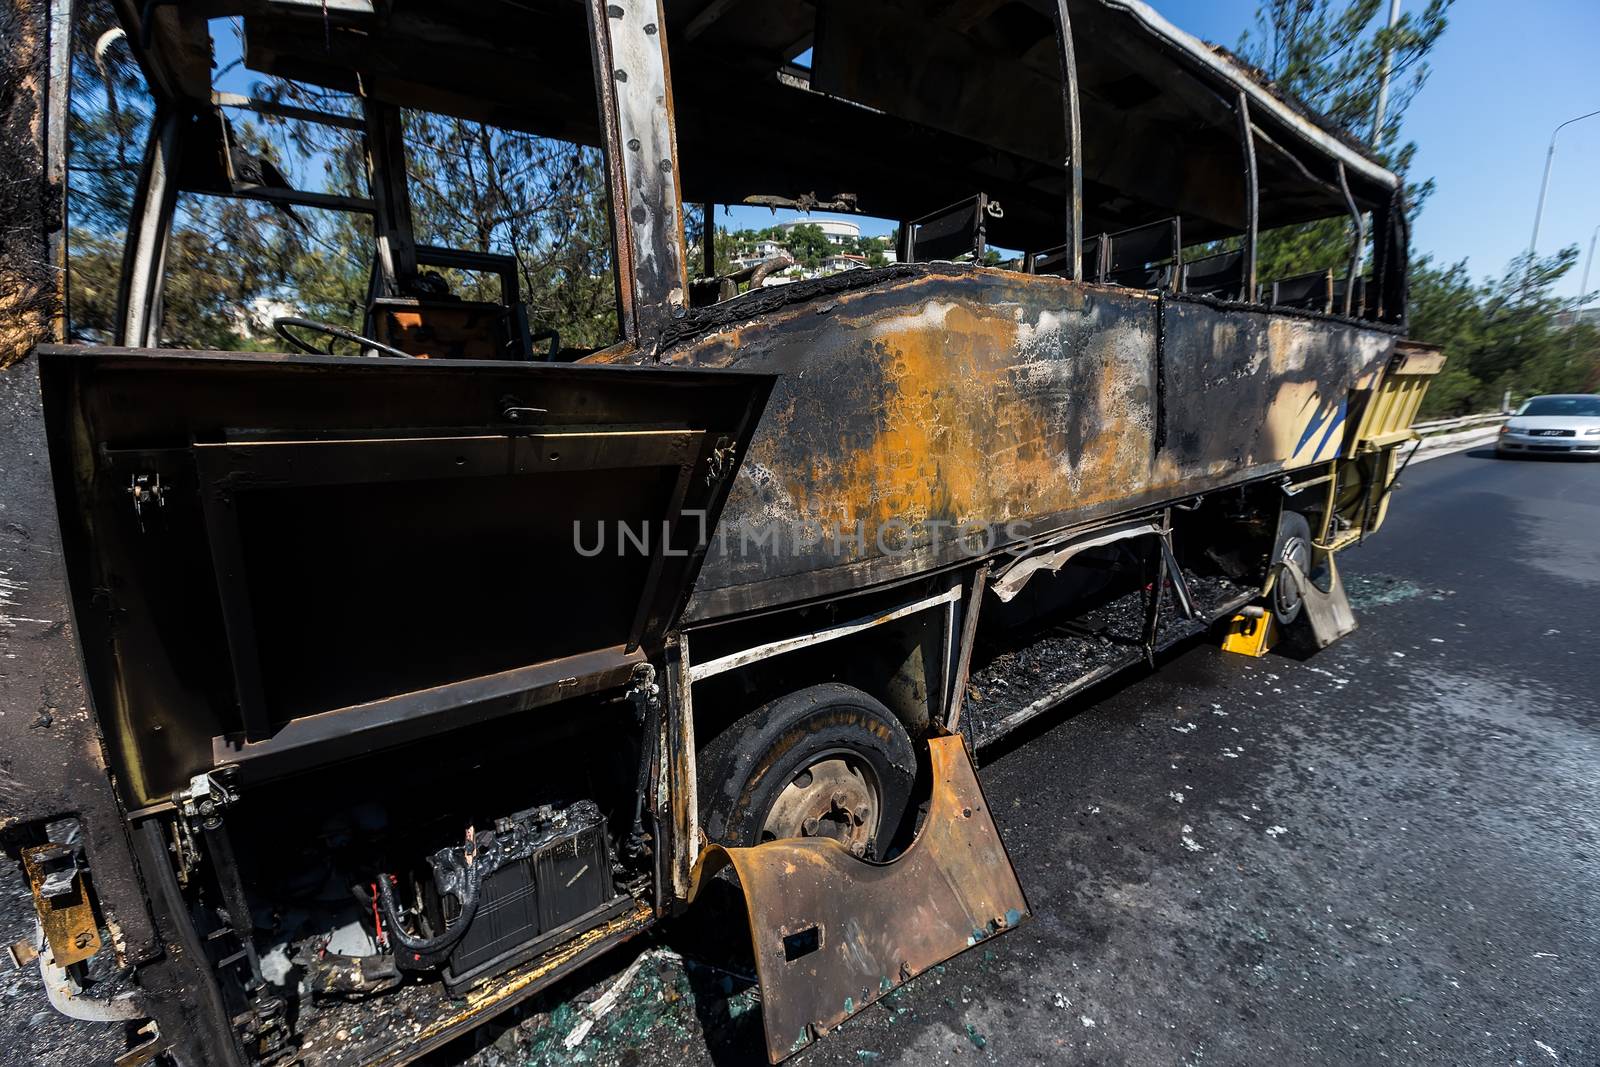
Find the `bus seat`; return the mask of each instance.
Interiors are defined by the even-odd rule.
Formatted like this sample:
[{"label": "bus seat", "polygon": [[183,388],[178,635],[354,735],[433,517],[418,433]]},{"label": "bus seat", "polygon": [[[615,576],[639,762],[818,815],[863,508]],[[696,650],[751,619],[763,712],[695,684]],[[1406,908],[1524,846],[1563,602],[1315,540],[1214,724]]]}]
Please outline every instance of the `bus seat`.
[{"label": "bus seat", "polygon": [[1317,311],[1326,314],[1332,311],[1334,282],[1332,269],[1328,269],[1291,277],[1271,283],[1271,305],[1299,308]]},{"label": "bus seat", "polygon": [[401,285],[400,295],[377,295],[368,302],[367,328],[374,339],[418,357],[436,359],[526,360],[534,357],[526,309],[520,298],[518,279],[519,265],[514,255],[420,245],[416,247],[416,265],[494,275],[499,279],[500,300],[463,300],[451,294],[444,274],[421,270]]},{"label": "bus seat", "polygon": [[1174,288],[1181,259],[1181,225],[1177,216],[1164,220],[1110,234],[1107,239],[1104,280],[1112,284],[1143,289]]},{"label": "bus seat", "polygon": [[[1375,315],[1376,307],[1369,309],[1367,305],[1371,288],[1371,278],[1357,276],[1349,313],[1354,318],[1369,318]],[[1335,280],[1332,290],[1331,310],[1335,313],[1344,314],[1345,294],[1351,282],[1348,278]]]},{"label": "bus seat", "polygon": [[[1081,246],[1082,280],[1096,282],[1100,281],[1104,273],[1103,254],[1106,244],[1105,234],[1097,234],[1084,239]],[[1030,262],[1030,273],[1065,276],[1068,263],[1068,245],[1063,245],[1034,254]]]},{"label": "bus seat", "polygon": [[1182,288],[1185,292],[1231,300],[1241,299],[1242,289],[1243,251],[1233,250],[1202,257],[1182,265]]},{"label": "bus seat", "polygon": [[372,300],[369,311],[373,339],[420,358],[499,360],[527,358],[526,350],[511,326],[512,310],[493,302],[466,301],[447,298],[382,297]]},{"label": "bus seat", "polygon": [[929,262],[939,260],[952,260],[969,253],[981,261],[985,247],[985,223],[989,210],[989,199],[981,192],[975,196],[908,223],[906,227],[908,236],[905,262]]}]

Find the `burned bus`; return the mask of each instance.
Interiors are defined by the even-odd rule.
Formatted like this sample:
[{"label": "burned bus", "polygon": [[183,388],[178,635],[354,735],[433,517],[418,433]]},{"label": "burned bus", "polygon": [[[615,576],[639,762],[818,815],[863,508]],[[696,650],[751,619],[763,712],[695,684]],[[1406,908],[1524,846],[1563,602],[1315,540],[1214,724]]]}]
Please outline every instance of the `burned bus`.
[{"label": "burned bus", "polygon": [[[0,831],[33,892],[41,934],[11,954],[40,967],[59,1010],[105,1024],[106,1054],[187,1064],[402,1063],[439,1047],[706,896],[734,884],[745,896],[769,1054],[776,1062],[948,956],[1027,921],[1029,910],[979,786],[972,753],[1090,685],[1236,619],[1314,647],[1351,628],[1333,557],[1381,525],[1438,352],[1405,341],[1407,221],[1400,179],[1230,56],[1179,31],[1138,0],[484,0],[471,4],[391,0],[116,0],[92,56],[128,49],[153,101],[101,336],[69,324],[4,370],[5,585]],[[594,209],[607,247],[561,283],[599,293],[603,330],[557,324],[527,293],[527,262],[491,227],[451,238],[422,226],[422,178],[448,165],[462,129],[581,145],[602,176]],[[217,251],[183,236],[183,212],[200,201],[342,215],[346,245],[367,249],[353,321],[326,321],[289,264],[270,307],[277,351],[202,351],[174,290],[180,257]],[[715,212],[732,204],[854,213],[897,225],[894,262],[775,285],[762,267],[719,271]],[[54,212],[64,198],[75,0],[40,0],[34,30],[42,188]],[[245,133],[255,119],[339,132],[358,146],[356,187],[309,189],[297,179],[334,157],[266,158]],[[1336,266],[1274,278],[1257,266],[1274,233],[1331,225]],[[240,92],[221,79],[235,69],[305,94]],[[480,174],[427,194],[441,211]]]}]

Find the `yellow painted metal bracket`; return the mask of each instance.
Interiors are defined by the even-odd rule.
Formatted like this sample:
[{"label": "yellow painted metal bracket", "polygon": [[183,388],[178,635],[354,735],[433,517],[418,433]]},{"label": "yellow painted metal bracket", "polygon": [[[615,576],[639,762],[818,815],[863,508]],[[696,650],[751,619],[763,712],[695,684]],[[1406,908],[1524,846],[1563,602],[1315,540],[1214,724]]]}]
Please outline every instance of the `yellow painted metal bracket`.
[{"label": "yellow painted metal bracket", "polygon": [[76,850],[68,845],[52,843],[25,848],[20,853],[44,936],[56,964],[62,967],[91,958],[101,948],[101,939],[82,871],[78,866]]},{"label": "yellow painted metal bracket", "polygon": [[988,808],[961,736],[942,736],[929,741],[933,785],[929,812],[915,841],[897,858],[883,865],[856,858],[834,840],[822,838],[779,840],[748,848],[707,847],[695,868],[695,887],[731,865],[746,899],[762,1002],[769,1059],[776,1064],[912,978],[968,948],[1017,925],[1029,915],[1028,906]]}]

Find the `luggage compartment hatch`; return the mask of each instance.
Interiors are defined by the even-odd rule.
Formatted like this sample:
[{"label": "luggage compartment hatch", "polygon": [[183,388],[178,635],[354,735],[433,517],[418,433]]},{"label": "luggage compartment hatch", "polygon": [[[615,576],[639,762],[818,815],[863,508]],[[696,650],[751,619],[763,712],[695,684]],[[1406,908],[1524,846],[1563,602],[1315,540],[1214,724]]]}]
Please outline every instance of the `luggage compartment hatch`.
[{"label": "luggage compartment hatch", "polygon": [[64,348],[41,349],[40,364],[68,557],[99,707],[135,808],[155,803],[213,765],[237,764],[245,777],[280,775],[625,682],[677,616],[771,385],[770,376],[660,368]]}]

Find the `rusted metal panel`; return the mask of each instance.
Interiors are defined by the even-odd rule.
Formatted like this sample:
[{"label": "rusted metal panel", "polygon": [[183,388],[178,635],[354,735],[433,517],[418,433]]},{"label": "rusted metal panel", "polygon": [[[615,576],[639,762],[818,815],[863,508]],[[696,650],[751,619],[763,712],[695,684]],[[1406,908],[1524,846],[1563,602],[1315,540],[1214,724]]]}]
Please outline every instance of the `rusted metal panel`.
[{"label": "rusted metal panel", "polygon": [[0,33],[6,45],[0,56],[0,215],[5,218],[0,273],[0,369],[20,360],[34,344],[63,336],[65,287],[64,250],[66,66],[68,54],[70,7],[61,0],[50,3],[10,3],[0,10]]},{"label": "rusted metal panel", "polygon": [[9,666],[0,675],[0,703],[9,713],[0,718],[0,833],[75,814],[83,830],[88,862],[117,954],[134,963],[152,958],[161,949],[132,866],[126,830],[112,788],[78,649],[40,400],[37,361],[29,357],[0,373],[0,471],[4,471],[6,531],[0,539],[0,651]]},{"label": "rusted metal panel", "polygon": [[883,865],[856,858],[834,839],[818,838],[775,841],[750,848],[709,847],[697,869],[697,885],[731,865],[745,893],[762,1000],[769,1059],[776,1064],[904,983],[954,955],[1022,922],[1030,913],[960,736],[942,736],[930,740],[932,791],[929,812],[916,840],[901,856]]},{"label": "rusted metal panel", "polygon": [[664,897],[668,891],[675,902],[687,901],[693,892],[693,871],[700,847],[697,771],[689,639],[686,634],[678,634],[665,648],[666,668],[667,711],[662,742],[662,770],[659,777],[658,822],[664,840],[658,841],[658,849],[668,857],[670,885],[658,887]]},{"label": "rusted metal panel", "polygon": [[[739,303],[768,300],[750,293],[715,310],[715,325],[667,350],[665,360],[687,366],[758,369],[781,375],[732,493],[689,609],[690,619],[703,619],[883,581],[1005,549],[1019,540],[1331,459],[1340,450],[1343,416],[1353,390],[1368,389],[1395,344],[1391,331],[1323,317],[1302,316],[989,269],[936,266],[885,271],[879,283],[816,296],[758,316],[741,317]],[[994,531],[993,543],[956,536],[962,530]]]},{"label": "rusted metal panel", "polygon": [[57,966],[65,966],[88,959],[101,948],[101,940],[92,907],[74,847],[52,843],[23,849],[21,853],[23,866],[31,888],[34,905],[45,938]]},{"label": "rusted metal panel", "polygon": [[686,255],[663,17],[658,2],[609,3],[604,0],[590,0],[589,9],[595,52],[595,75],[605,132],[606,157],[622,300],[618,303],[627,333],[647,345],[673,316],[682,314],[687,305]]}]

